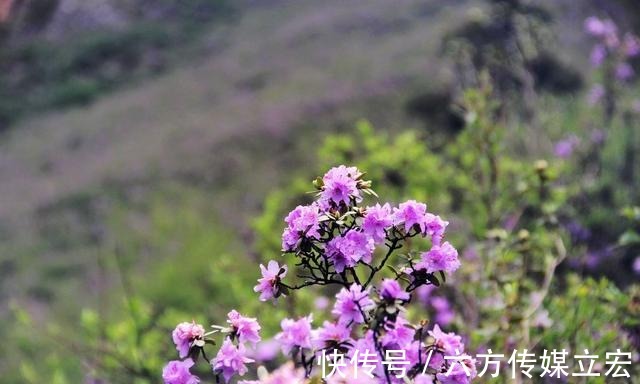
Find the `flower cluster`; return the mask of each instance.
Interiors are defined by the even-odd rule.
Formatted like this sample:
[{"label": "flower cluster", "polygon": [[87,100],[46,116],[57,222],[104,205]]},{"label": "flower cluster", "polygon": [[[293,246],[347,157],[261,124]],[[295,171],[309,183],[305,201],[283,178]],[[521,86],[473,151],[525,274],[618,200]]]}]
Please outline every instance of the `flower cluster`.
[{"label": "flower cluster", "polygon": [[[426,204],[411,200],[393,206],[389,203],[361,206],[366,196],[376,196],[364,174],[354,167],[339,166],[330,170],[321,178],[316,179],[317,197],[312,204],[297,207],[286,216],[281,249],[296,258],[296,284],[285,282],[289,267],[272,260],[260,267],[262,275],[254,289],[261,301],[274,300],[293,291],[312,286],[334,286],[338,288],[331,311],[332,318],[315,327],[312,315],[281,320],[281,331],[273,339],[290,362],[269,374],[263,369],[258,372],[258,381],[244,381],[240,383],[308,383],[320,374],[318,362],[325,357],[340,354],[355,362],[355,371],[343,376],[325,378],[327,383],[433,383],[469,383],[475,376],[475,362],[465,354],[461,337],[451,333],[444,333],[437,324],[429,330],[427,320],[416,325],[409,321],[406,309],[417,289],[438,287],[448,273],[452,273],[460,267],[457,250],[444,238],[448,223],[436,215],[428,212]],[[255,346],[260,340],[260,327],[255,319],[246,318],[233,309],[228,316],[228,327],[215,327],[216,331],[227,333],[222,346],[211,363],[214,373],[227,381],[234,375],[244,375],[250,361],[245,343]],[[194,333],[190,328],[180,329],[176,344],[182,358],[189,356],[190,360],[170,362],[166,369],[165,383],[190,383],[198,380],[187,372],[208,339],[200,326]],[[385,364],[385,357],[400,351],[407,361],[401,373]],[[416,243],[427,245],[422,252],[410,250],[409,241],[413,237],[425,239]],[[403,247],[407,250],[401,255],[396,252]],[[367,361],[362,354],[375,358]],[[322,308],[330,307],[325,302]]]},{"label": "flower cluster", "polygon": [[[190,356],[183,360],[173,360],[166,365],[163,371],[163,379],[166,384],[195,384],[200,382],[199,378],[191,373],[190,369],[195,363],[200,355],[209,363],[214,374],[221,375],[228,382],[233,375],[237,374],[241,376],[247,372],[246,364],[254,361],[249,356],[244,343],[249,343],[254,346],[261,340],[260,331],[261,327],[256,319],[243,316],[234,309],[228,315],[228,327],[212,326],[215,330],[205,333],[203,325],[185,322],[178,324],[172,334],[174,343],[181,359]],[[205,344],[215,344],[214,340],[207,337],[216,333],[222,333],[226,334],[222,345],[214,359],[208,360],[204,352]]]},{"label": "flower cluster", "polygon": [[575,150],[580,144],[580,139],[574,134],[572,134],[567,137],[557,142],[554,146],[554,155],[559,158],[564,159],[571,157]]},{"label": "flower cluster", "polygon": [[180,358],[184,358],[188,355],[191,348],[203,339],[205,332],[204,328],[200,324],[185,322],[178,324],[172,333],[172,338],[177,350],[178,350]]},{"label": "flower cluster", "polygon": [[455,314],[451,304],[446,297],[435,293],[435,286],[431,285],[425,285],[416,290],[417,300],[427,309],[429,309],[433,319],[436,323],[442,326],[446,326],[452,323],[455,317]]},{"label": "flower cluster", "polygon": [[[602,19],[592,16],[586,19],[584,24],[585,30],[588,34],[594,38],[596,42],[591,51],[590,58],[590,62],[594,68],[599,68],[603,67],[605,70],[605,81],[609,81],[613,79],[623,82],[629,81],[635,74],[634,70],[630,63],[630,59],[640,55],[640,39],[636,36],[629,32],[622,34],[615,23],[610,19]],[[597,83],[591,90],[589,94],[589,102],[595,104],[606,95],[608,86]]]},{"label": "flower cluster", "polygon": [[[287,285],[277,274],[287,272],[274,261],[270,261],[268,269],[261,265],[262,277],[255,289],[264,298],[275,298],[289,291],[315,285],[335,285],[341,287],[336,296],[331,313],[334,319],[314,328],[312,315],[293,319],[284,319],[281,324],[282,331],[276,336],[283,352],[304,368],[307,377],[317,373],[312,363],[318,360],[320,355],[339,351],[351,358],[364,351],[370,351],[381,357],[389,350],[403,350],[409,361],[407,376],[417,382],[430,382],[450,368],[444,359],[445,355],[463,353],[462,343],[457,350],[447,348],[449,340],[440,341],[420,326],[411,325],[405,315],[405,307],[410,301],[414,290],[439,284],[445,273],[451,273],[460,267],[457,250],[444,238],[448,222],[427,211],[427,205],[410,199],[394,207],[388,203],[360,207],[366,195],[375,196],[369,181],[364,180],[364,174],[354,167],[339,166],[328,171],[323,177],[316,180],[317,199],[309,205],[296,207],[285,219],[286,226],[282,236],[283,252],[294,254],[298,260],[300,283],[296,285]],[[405,255],[401,264],[394,268],[395,276],[383,278],[375,285],[374,279],[391,261],[391,255],[413,236],[429,239],[430,247],[426,251]],[[404,382],[379,363],[371,370],[372,376],[360,375],[374,382]],[[423,374],[423,365],[429,353],[434,355],[427,373]],[[467,383],[473,377],[474,367],[465,378]],[[433,333],[441,336],[440,328],[434,328]],[[457,375],[455,368],[451,374],[452,379]]]},{"label": "flower cluster", "polygon": [[456,356],[459,360],[458,364],[450,366],[445,373],[441,372],[436,375],[439,382],[445,384],[455,384],[468,382],[469,378],[477,376],[475,359],[468,355],[464,354],[464,345],[460,336],[450,333],[446,333],[441,330],[438,325],[435,325],[433,330],[429,332],[430,336],[434,339],[438,353],[433,361],[436,366],[442,364],[447,355],[452,356]]},{"label": "flower cluster", "polygon": [[168,384],[196,384],[200,382],[200,379],[198,377],[191,374],[190,369],[195,363],[192,359],[187,359],[183,361],[177,360],[171,361],[164,367],[162,376],[165,383]]},{"label": "flower cluster", "polygon": [[266,301],[273,298],[278,298],[283,293],[281,279],[285,277],[288,269],[286,265],[281,267],[277,262],[272,260],[268,263],[267,268],[260,264],[262,278],[258,280],[258,284],[254,288],[254,292],[260,292],[260,301]]}]

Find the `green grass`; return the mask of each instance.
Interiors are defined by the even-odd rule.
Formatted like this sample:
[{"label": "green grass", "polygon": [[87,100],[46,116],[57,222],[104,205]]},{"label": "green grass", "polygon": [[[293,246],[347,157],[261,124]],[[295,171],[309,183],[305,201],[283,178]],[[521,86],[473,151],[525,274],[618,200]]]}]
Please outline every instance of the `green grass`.
[{"label": "green grass", "polygon": [[[189,54],[189,47],[197,46],[200,37],[214,25],[223,24],[224,20],[231,21],[236,17],[234,10],[226,0],[204,2],[200,0],[182,1],[177,11],[161,20],[148,20],[142,17],[121,28],[113,30],[90,30],[56,40],[37,35],[25,38],[8,39],[6,48],[0,54],[0,95],[0,129],[7,129],[21,119],[47,111],[72,106],[85,105],[110,92],[132,83],[158,74],[193,55]],[[31,7],[34,14],[40,12],[37,8]],[[13,34],[20,35],[20,28]]]},{"label": "green grass", "polygon": [[[79,309],[90,308],[111,327],[116,341],[123,334],[131,308],[123,300],[126,286],[144,301],[143,307],[160,303],[168,309],[158,332],[165,332],[176,320],[203,315],[202,321],[221,321],[228,310],[241,303],[249,315],[265,314],[267,335],[275,331],[278,310],[259,306],[250,290],[256,277],[258,256],[252,253],[254,239],[248,224],[262,208],[267,193],[304,169],[315,169],[317,145],[326,133],[350,129],[361,116],[392,132],[423,125],[405,114],[405,105],[412,95],[439,88],[451,75],[437,55],[440,34],[463,16],[468,1],[436,8],[412,0],[400,3],[376,0],[363,9],[362,4],[334,0],[279,3],[277,7],[252,5],[237,22],[201,35],[201,51],[185,57],[196,57],[145,82],[117,76],[117,87],[106,67],[95,76],[76,76],[79,68],[104,55],[128,62],[141,46],[166,47],[175,54],[162,29],[147,29],[120,36],[92,36],[66,48],[79,51],[52,55],[53,70],[65,75],[51,83],[33,76],[34,84],[56,84],[39,92],[37,102],[57,109],[23,118],[0,141],[3,165],[0,169],[0,237],[0,265],[12,274],[0,281],[1,303],[13,302],[32,316],[38,335],[45,332],[45,323],[78,325],[83,317],[93,318]],[[42,367],[34,363],[57,346],[51,339],[34,349],[33,334],[21,331],[0,349],[0,372],[8,382],[38,382],[49,368],[62,365],[52,357]],[[561,137],[580,115],[578,111],[563,123],[542,124],[552,137]],[[64,370],[69,376],[59,382],[80,382],[79,362],[71,358]],[[32,53],[37,67],[46,65],[50,50]],[[551,142],[541,139],[536,148],[548,151]],[[21,315],[13,313],[9,323],[16,325]],[[149,336],[149,343],[164,338],[157,333]],[[159,359],[149,362],[150,369],[158,369]],[[519,142],[521,147],[531,149],[531,142]],[[2,329],[6,336],[15,326]],[[130,382],[117,377],[113,382]]]}]

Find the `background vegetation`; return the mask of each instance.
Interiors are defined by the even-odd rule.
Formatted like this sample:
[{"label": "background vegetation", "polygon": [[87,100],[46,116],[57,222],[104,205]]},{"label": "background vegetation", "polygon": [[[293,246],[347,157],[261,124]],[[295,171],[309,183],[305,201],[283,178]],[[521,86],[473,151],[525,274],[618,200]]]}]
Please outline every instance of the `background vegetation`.
[{"label": "background vegetation", "polygon": [[[12,10],[3,22],[0,52],[0,268],[0,376],[5,383],[156,383],[172,347],[168,335],[177,322],[198,316],[201,323],[221,322],[232,306],[261,317],[267,335],[274,334],[280,314],[315,310],[312,294],[276,307],[259,304],[252,290],[260,261],[278,257],[283,215],[306,198],[309,181],[335,164],[352,164],[367,172],[379,193],[392,200],[419,199],[452,222],[451,242],[466,253],[458,290],[450,283],[439,292],[454,303],[455,319],[449,327],[466,335],[475,349],[529,341],[537,346],[593,348],[598,351],[640,348],[639,252],[640,228],[637,85],[634,81],[621,87],[616,114],[608,117],[604,107],[587,103],[589,89],[603,76],[588,65],[591,42],[582,30],[583,19],[592,14],[613,18],[621,29],[638,32],[633,1],[554,1],[530,3],[523,1],[382,1],[264,1],[87,1],[12,1]],[[517,314],[530,310],[541,323],[531,324]],[[558,144],[573,142],[569,156],[558,155]],[[605,132],[606,141],[592,140],[596,132]],[[472,300],[494,304],[468,307]],[[555,326],[542,326],[547,317]]]}]

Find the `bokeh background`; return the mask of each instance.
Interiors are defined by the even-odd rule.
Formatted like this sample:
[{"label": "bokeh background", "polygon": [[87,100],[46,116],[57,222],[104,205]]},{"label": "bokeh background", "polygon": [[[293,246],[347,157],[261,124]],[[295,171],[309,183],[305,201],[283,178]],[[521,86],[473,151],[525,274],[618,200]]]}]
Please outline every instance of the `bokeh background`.
[{"label": "bokeh background", "polygon": [[[473,178],[461,180],[447,164],[460,157],[459,137],[470,128],[470,112],[487,113],[485,124],[499,126],[499,138],[489,140],[518,165],[504,169],[535,169],[544,158],[563,189],[554,207],[565,235],[567,255],[556,268],[561,282],[551,293],[571,292],[574,275],[589,292],[608,292],[584,300],[608,298],[615,302],[602,323],[617,322],[638,333],[638,324],[629,323],[640,306],[631,289],[640,280],[638,167],[640,91],[633,77],[616,85],[612,102],[594,100],[594,91],[607,77],[589,62],[594,39],[583,31],[584,20],[592,15],[613,20],[621,32],[640,33],[640,7],[633,0],[334,0],[314,1],[254,0],[0,0],[0,340],[0,383],[158,383],[163,362],[173,355],[168,333],[177,321],[221,322],[229,309],[237,306],[254,315],[264,311],[252,291],[259,262],[278,253],[283,214],[303,199],[309,180],[340,162],[357,164],[394,198],[421,198],[459,229],[458,245],[465,246],[515,229],[508,202],[466,211],[466,190],[475,193]],[[489,197],[519,188],[514,179],[506,179]],[[481,147],[466,162],[470,167],[494,149]],[[268,312],[294,312],[295,301]],[[458,312],[451,328],[467,318]],[[564,317],[561,303],[548,304]],[[640,70],[636,59],[630,58],[632,69]],[[278,325],[265,324],[268,334]]]}]

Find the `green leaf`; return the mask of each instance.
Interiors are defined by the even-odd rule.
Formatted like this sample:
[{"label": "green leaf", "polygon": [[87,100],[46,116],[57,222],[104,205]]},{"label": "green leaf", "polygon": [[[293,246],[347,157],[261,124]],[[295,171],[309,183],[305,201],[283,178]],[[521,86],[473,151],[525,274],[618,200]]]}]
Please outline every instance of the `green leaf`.
[{"label": "green leaf", "polygon": [[430,282],[437,287],[441,286],[440,285],[440,281],[432,274],[427,274],[426,279]]},{"label": "green leaf", "polygon": [[640,244],[640,234],[632,230],[628,230],[619,237],[618,244],[621,246],[627,246],[636,244]]}]

